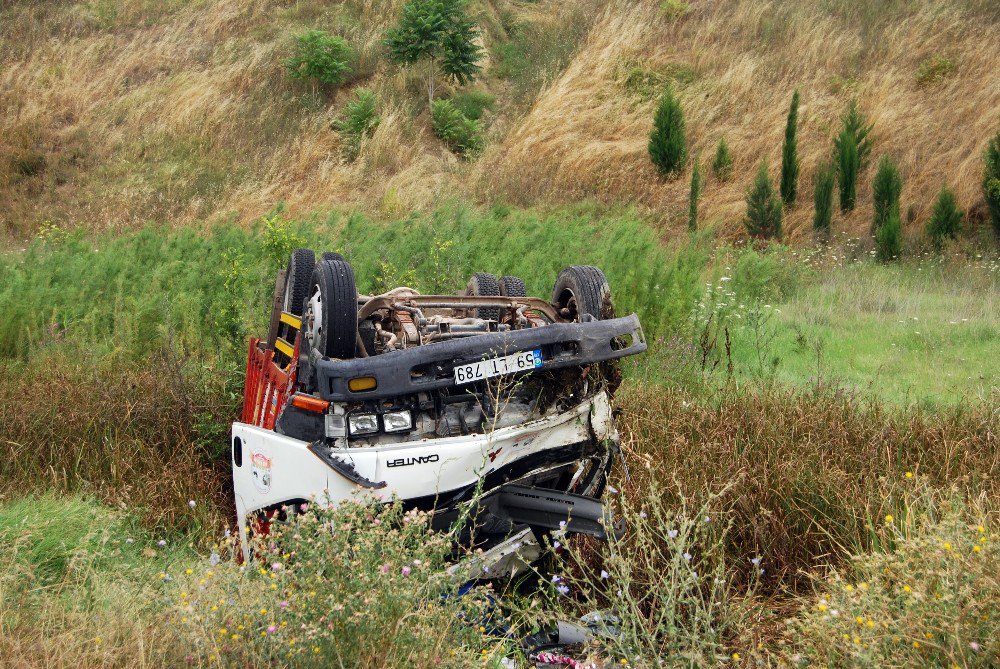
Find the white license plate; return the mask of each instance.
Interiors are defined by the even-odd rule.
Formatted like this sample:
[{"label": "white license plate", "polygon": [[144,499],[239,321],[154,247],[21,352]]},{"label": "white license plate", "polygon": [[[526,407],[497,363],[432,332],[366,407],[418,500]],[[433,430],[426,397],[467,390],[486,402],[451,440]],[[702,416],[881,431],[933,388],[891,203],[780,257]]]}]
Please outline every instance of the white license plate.
[{"label": "white license plate", "polygon": [[522,352],[511,355],[489,359],[478,362],[456,366],[454,370],[454,376],[457,384],[463,384],[512,373],[531,370],[542,366],[542,358],[540,349]]}]

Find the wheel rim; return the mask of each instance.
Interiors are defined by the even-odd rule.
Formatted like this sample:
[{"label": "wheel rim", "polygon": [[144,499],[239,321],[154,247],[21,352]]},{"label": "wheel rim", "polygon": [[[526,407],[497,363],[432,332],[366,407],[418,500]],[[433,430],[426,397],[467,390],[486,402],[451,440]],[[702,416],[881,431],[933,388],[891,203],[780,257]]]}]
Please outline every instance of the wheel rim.
[{"label": "wheel rim", "polygon": [[[311,348],[317,348],[323,334],[322,330],[323,316],[322,294],[318,287],[314,285],[315,291],[309,299],[307,303],[306,312],[303,318],[303,336],[306,340]],[[325,350],[320,352],[325,355]]]}]

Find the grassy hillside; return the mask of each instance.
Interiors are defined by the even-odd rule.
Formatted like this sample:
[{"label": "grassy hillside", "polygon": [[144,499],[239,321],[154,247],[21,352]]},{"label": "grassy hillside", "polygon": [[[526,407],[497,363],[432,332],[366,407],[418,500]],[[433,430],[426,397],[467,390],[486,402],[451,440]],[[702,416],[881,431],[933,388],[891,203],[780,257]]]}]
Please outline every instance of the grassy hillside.
[{"label": "grassy hillside", "polygon": [[[654,174],[645,149],[655,98],[666,84],[675,86],[686,109],[690,144],[706,161],[718,140],[725,136],[735,154],[735,176],[728,184],[709,180],[704,193],[703,220],[719,222],[727,233],[739,233],[745,190],[758,160],[766,156],[776,171],[785,111],[793,88],[801,89],[800,140],[802,198],[785,223],[793,238],[804,236],[811,214],[809,199],[813,169],[829,150],[834,127],[847,102],[856,97],[875,126],[875,154],[890,153],[903,169],[905,225],[912,237],[922,229],[938,186],[950,182],[975,222],[981,222],[980,159],[986,140],[1000,128],[1000,10],[992,0],[855,2],[823,0],[789,3],[743,0],[732,3],[477,0],[470,5],[483,30],[485,72],[468,90],[439,89],[439,98],[477,90],[493,101],[483,117],[489,143],[479,159],[460,162],[430,132],[420,72],[387,63],[379,40],[402,6],[399,0],[296,1],[258,0],[35,2],[5,3],[0,12],[0,194],[5,204],[0,216],[8,236],[28,237],[46,220],[64,227],[125,229],[151,222],[174,224],[221,218],[250,221],[286,200],[295,213],[352,204],[381,219],[435,206],[447,198],[541,206],[587,198],[638,205],[662,222],[664,236],[682,229],[686,181],[663,182]],[[312,27],[343,35],[359,52],[354,76],[336,95],[288,78],[282,64],[291,52],[294,35]],[[339,137],[329,126],[360,85],[376,91],[382,123],[355,163],[344,164]],[[861,207],[834,226],[857,236],[868,230],[870,168],[862,174]]]}]

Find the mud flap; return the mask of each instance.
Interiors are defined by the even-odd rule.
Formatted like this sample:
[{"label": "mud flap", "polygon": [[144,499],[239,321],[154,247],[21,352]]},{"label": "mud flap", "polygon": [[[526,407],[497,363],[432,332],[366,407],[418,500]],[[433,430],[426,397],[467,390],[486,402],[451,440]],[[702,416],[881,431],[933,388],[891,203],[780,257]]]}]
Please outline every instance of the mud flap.
[{"label": "mud flap", "polygon": [[599,499],[550,489],[507,484],[500,487],[497,493],[485,501],[484,505],[494,515],[516,524],[528,525],[536,533],[557,530],[588,535],[607,540],[609,528],[617,537],[621,530],[614,527],[611,517]]}]

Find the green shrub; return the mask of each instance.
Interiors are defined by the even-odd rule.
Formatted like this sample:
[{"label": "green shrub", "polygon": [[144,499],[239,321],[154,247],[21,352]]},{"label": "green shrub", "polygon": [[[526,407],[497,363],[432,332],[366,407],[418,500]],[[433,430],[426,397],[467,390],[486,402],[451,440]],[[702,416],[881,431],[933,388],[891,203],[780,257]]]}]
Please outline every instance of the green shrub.
[{"label": "green shrub", "polygon": [[660,101],[654,116],[654,123],[649,140],[648,149],[651,160],[662,175],[673,174],[682,169],[687,154],[685,134],[685,125],[682,107],[669,86]]},{"label": "green shrub", "polygon": [[988,206],[995,233],[1000,239],[1000,131],[989,142],[984,158],[983,192]]},{"label": "green shrub", "polygon": [[295,36],[295,54],[284,62],[290,77],[297,79],[311,79],[324,86],[337,87],[343,82],[352,69],[352,63],[355,59],[355,51],[342,37],[330,35],[324,31],[312,30]]},{"label": "green shrub", "polygon": [[463,0],[408,0],[404,6],[399,23],[386,33],[384,42],[391,59],[399,64],[410,65],[426,61],[430,65],[427,69],[427,88],[429,105],[434,101],[435,77],[438,72],[447,79],[463,85],[474,79],[481,69],[479,65],[483,50],[478,43],[479,30],[475,22],[466,15],[466,6]]},{"label": "green shrub", "polygon": [[873,193],[873,218],[871,228],[871,234],[875,235],[889,220],[893,216],[900,219],[900,197],[902,189],[902,180],[898,169],[890,158],[885,155],[881,159],[872,185]]},{"label": "green shrub", "polygon": [[780,192],[785,205],[791,206],[795,202],[797,195],[797,183],[799,171],[799,163],[797,153],[797,139],[796,141],[798,111],[800,95],[798,90],[795,89],[787,118],[782,155],[782,162]]},{"label": "green shrub", "polygon": [[769,176],[766,161],[762,161],[747,197],[747,213],[743,223],[751,237],[759,239],[773,239],[780,238],[782,233],[781,223],[782,215],[781,203],[776,195]]},{"label": "green shrub", "polygon": [[733,159],[728,145],[724,137],[718,141],[712,165],[713,174],[720,181],[727,181],[731,178],[733,170]]},{"label": "green shrub", "polygon": [[918,85],[923,86],[937,83],[944,80],[954,72],[955,66],[954,62],[947,58],[939,54],[935,54],[922,60],[918,67],[916,78]]},{"label": "green shrub", "polygon": [[691,177],[689,196],[689,205],[688,228],[690,232],[695,232],[698,228],[698,223],[697,219],[698,213],[698,202],[701,192],[701,184],[702,178],[701,174],[700,161],[696,155],[694,162]]},{"label": "green shrub", "polygon": [[451,102],[462,114],[468,118],[476,121],[480,120],[484,111],[494,111],[496,97],[485,91],[477,90],[469,90],[456,93],[451,98]]},{"label": "green shrub", "polygon": [[362,142],[373,134],[380,122],[377,110],[376,97],[374,92],[368,89],[360,89],[356,91],[354,100],[349,101],[345,106],[343,116],[333,123],[334,127],[340,135],[344,143],[344,157],[349,162],[355,161],[360,151]]},{"label": "green shrub", "polygon": [[941,190],[934,205],[931,218],[927,227],[927,234],[936,248],[940,249],[945,238],[956,239],[965,213],[958,208],[954,193],[946,184]]},{"label": "green shrub", "polygon": [[448,145],[453,152],[462,157],[469,157],[473,156],[482,150],[485,144],[479,122],[466,117],[454,106],[450,100],[436,100],[431,103],[431,114],[432,128],[435,134]]},{"label": "green shrub", "polygon": [[893,211],[886,220],[875,233],[876,253],[877,259],[883,262],[888,262],[898,258],[901,252],[902,246],[902,230],[900,216],[898,211]]},{"label": "green shrub", "polygon": [[816,231],[824,236],[828,236],[831,228],[833,209],[833,194],[835,182],[835,172],[831,163],[823,163],[818,167],[814,176],[814,211],[813,226]]}]

